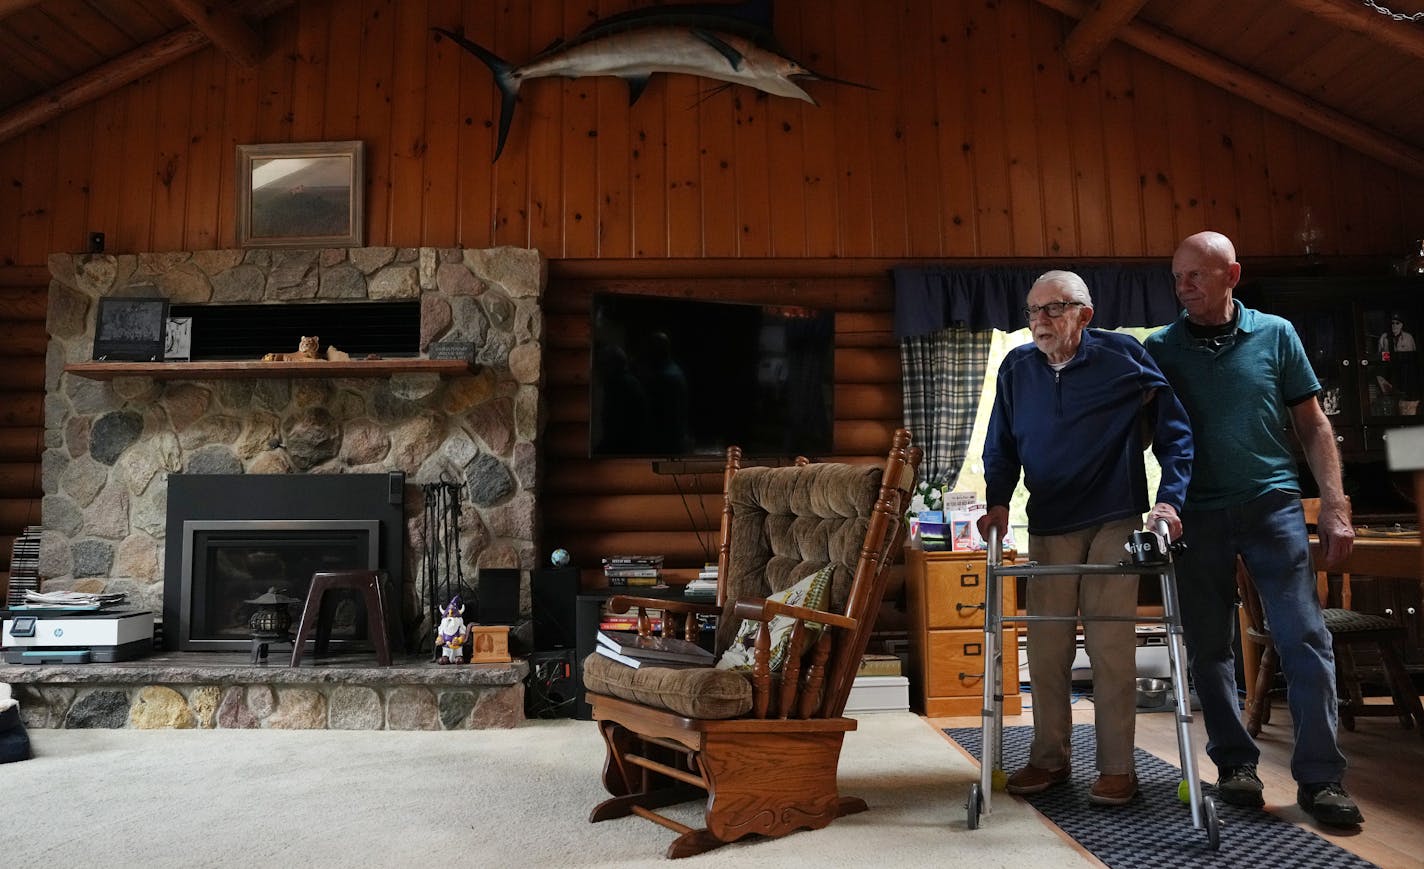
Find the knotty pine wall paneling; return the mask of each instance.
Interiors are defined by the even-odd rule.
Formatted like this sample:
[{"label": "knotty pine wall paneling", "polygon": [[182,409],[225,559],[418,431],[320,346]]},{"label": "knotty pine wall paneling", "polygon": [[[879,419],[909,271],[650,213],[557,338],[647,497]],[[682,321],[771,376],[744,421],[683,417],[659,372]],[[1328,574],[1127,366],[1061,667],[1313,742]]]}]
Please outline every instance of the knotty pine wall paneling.
[{"label": "knotty pine wall paneling", "polygon": [[1299,256],[1305,208],[1321,228],[1320,255],[1399,255],[1424,224],[1423,184],[1116,42],[1086,76],[1070,75],[1057,51],[1073,22],[1032,0],[982,4],[802,0],[777,4],[777,32],[791,53],[831,75],[869,84],[873,89],[808,81],[818,107],[690,77],[658,76],[634,107],[622,82],[610,78],[530,81],[522,89],[505,153],[492,162],[500,102],[488,69],[460,48],[431,34],[431,26],[459,28],[515,64],[599,17],[631,9],[638,0],[554,0],[492,7],[469,0],[303,0],[262,23],[266,52],[257,69],[242,69],[213,48],[201,50],[1,146],[0,263],[41,264],[52,250],[79,250],[89,229],[105,232],[114,252],[225,247],[235,242],[233,150],[238,143],[361,138],[368,148],[366,239],[371,245],[535,246],[551,258],[1166,257],[1179,237],[1209,224],[1234,236],[1246,256]]}]

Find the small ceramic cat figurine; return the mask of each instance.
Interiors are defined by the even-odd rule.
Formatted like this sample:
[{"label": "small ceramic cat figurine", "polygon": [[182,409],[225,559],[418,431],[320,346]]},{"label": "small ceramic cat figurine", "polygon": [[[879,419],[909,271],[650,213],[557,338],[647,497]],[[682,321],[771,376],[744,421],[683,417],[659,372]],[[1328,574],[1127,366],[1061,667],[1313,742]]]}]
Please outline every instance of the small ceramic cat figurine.
[{"label": "small ceramic cat figurine", "polygon": [[267,362],[271,361],[284,362],[317,361],[321,358],[318,354],[320,340],[318,336],[301,336],[298,352],[292,353],[268,353],[262,357],[262,361]]}]

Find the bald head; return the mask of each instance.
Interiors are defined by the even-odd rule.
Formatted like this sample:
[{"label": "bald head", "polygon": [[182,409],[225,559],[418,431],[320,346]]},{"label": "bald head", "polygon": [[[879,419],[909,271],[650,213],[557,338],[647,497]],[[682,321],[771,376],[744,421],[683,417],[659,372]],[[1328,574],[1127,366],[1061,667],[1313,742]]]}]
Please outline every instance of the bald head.
[{"label": "bald head", "polygon": [[1203,231],[1192,235],[1182,241],[1177,251],[1190,250],[1216,259],[1225,264],[1236,263],[1236,254],[1233,243],[1223,234],[1213,231]]},{"label": "bald head", "polygon": [[1202,325],[1221,325],[1231,321],[1235,311],[1232,291],[1240,279],[1240,269],[1232,242],[1219,232],[1203,231],[1188,237],[1179,246],[1173,258],[1172,267],[1175,288],[1178,299],[1192,321]]}]

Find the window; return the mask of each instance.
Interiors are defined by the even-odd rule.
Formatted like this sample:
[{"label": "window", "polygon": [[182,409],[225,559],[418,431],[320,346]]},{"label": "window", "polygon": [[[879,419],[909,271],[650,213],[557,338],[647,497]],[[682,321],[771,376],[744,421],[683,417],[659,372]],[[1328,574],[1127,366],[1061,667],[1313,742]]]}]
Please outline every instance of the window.
[{"label": "window", "polygon": [[[995,386],[998,370],[1006,354],[1014,348],[1031,341],[1030,331],[1025,328],[1009,333],[995,330],[991,343],[983,388],[965,463],[960,470],[955,490],[975,492],[982,500],[985,492],[982,456],[987,427],[996,392]],[[1015,539],[1020,547],[1027,547],[1027,520],[1025,511],[1027,492],[1020,480],[1010,504],[1010,521]],[[1160,468],[1150,449],[1145,456],[1149,498],[1154,497],[1160,477]],[[1128,328],[1115,330],[1130,335],[1141,341],[1160,327]]]}]

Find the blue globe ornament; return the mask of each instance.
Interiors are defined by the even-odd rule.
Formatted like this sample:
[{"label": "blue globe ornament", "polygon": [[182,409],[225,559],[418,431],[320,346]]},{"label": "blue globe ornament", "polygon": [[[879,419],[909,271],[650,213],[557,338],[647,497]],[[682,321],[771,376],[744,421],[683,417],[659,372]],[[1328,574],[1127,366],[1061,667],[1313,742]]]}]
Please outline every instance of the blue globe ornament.
[{"label": "blue globe ornament", "polygon": [[571,562],[571,557],[568,551],[562,548],[558,548],[553,550],[550,556],[550,561],[553,566],[561,568],[568,566]]}]

